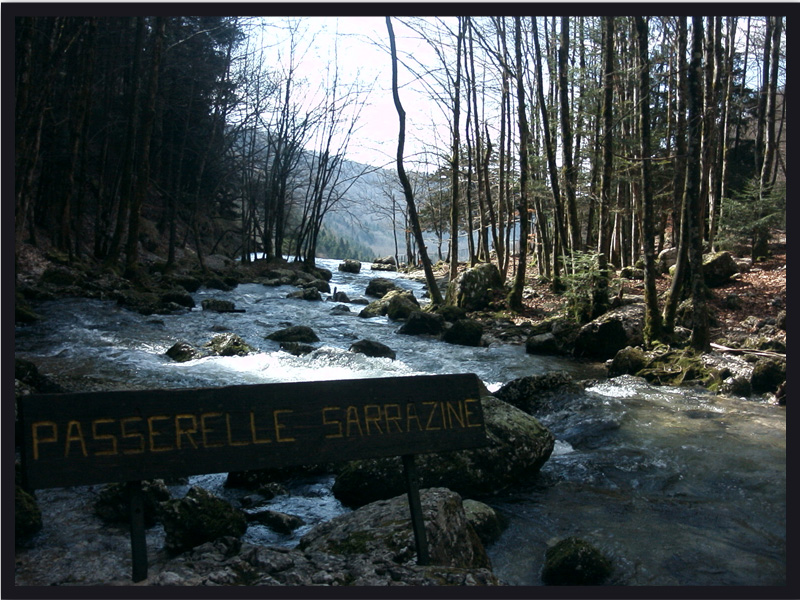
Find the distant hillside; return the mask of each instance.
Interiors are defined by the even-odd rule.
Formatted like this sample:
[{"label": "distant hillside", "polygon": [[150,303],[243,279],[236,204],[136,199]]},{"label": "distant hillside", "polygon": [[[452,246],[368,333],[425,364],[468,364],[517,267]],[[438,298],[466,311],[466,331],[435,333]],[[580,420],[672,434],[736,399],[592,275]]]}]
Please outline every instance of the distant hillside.
[{"label": "distant hillside", "polygon": [[[326,215],[324,225],[329,232],[351,242],[355,245],[364,245],[374,252],[375,257],[393,255],[395,251],[391,219],[391,200],[385,193],[382,181],[386,173],[359,163],[347,161],[345,168],[346,172],[345,177],[363,173],[347,192],[335,210]],[[398,238],[402,245],[402,218],[398,210],[398,219],[401,224],[398,230]]]}]

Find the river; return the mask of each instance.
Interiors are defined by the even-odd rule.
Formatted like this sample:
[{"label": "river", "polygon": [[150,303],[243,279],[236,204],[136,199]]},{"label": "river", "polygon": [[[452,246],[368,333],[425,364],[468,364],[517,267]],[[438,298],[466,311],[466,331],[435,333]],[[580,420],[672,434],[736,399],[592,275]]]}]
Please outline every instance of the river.
[{"label": "river", "polygon": [[[145,316],[120,308],[114,302],[76,298],[34,303],[33,307],[45,320],[15,329],[15,355],[35,362],[42,373],[89,388],[169,388],[447,373],[476,373],[492,391],[513,378],[563,370],[577,379],[594,379],[584,393],[556,401],[548,414],[537,415],[557,438],[555,450],[536,480],[485,501],[505,516],[510,524],[501,538],[487,549],[498,577],[510,585],[541,585],[539,574],[547,544],[572,534],[590,541],[612,558],[616,569],[611,583],[623,585],[786,585],[786,409],[760,400],[717,396],[698,389],[655,387],[633,377],[603,379],[598,365],[526,354],[523,346],[495,344],[481,348],[451,345],[432,338],[396,334],[400,324],[383,317],[364,319],[357,316],[362,307],[351,303],[349,313],[332,314],[333,301],[315,302],[285,298],[294,288],[244,284],[229,292],[202,288],[193,295],[198,307],[204,298],[229,299],[246,312],[220,314],[196,309],[182,314]],[[37,491],[46,525],[31,549],[17,552],[52,561],[80,545],[81,532],[102,537],[101,528],[78,514],[93,495],[93,490],[53,490]],[[308,524],[290,535],[279,535],[258,524],[249,526],[246,541],[292,546],[313,525],[347,511],[331,494],[332,476],[298,478],[289,483],[289,495],[276,496],[269,508],[301,516]],[[176,364],[163,354],[180,339],[200,348],[218,331],[233,331],[258,351],[245,357],[210,357]],[[390,272],[341,273],[337,261],[318,261],[333,272],[331,286],[353,298],[362,296],[371,277],[391,277],[422,301],[422,284]],[[313,353],[296,358],[264,336],[291,325],[310,325],[321,339]],[[384,343],[396,351],[396,360],[368,357],[347,351],[352,342],[367,338]],[[224,474],[190,477],[190,481],[234,500],[245,492],[223,488]],[[158,526],[148,532],[148,546],[158,547],[164,535]],[[170,491],[177,496],[188,488],[177,484]]]}]

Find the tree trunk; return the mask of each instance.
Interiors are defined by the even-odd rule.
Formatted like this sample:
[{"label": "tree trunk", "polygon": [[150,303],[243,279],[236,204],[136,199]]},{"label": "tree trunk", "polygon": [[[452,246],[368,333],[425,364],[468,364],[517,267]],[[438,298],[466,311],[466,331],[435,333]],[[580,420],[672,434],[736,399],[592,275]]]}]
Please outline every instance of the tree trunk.
[{"label": "tree trunk", "polygon": [[520,195],[518,207],[520,226],[519,249],[514,281],[508,299],[509,309],[519,312],[523,309],[522,296],[525,280],[529,229],[528,214],[528,201],[527,194],[529,170],[528,159],[528,127],[523,74],[522,67],[521,20],[520,16],[515,16],[515,52],[518,114],[520,137],[519,151],[520,159]]},{"label": "tree trunk", "polygon": [[538,34],[538,30],[535,17],[531,17],[533,26],[533,35],[535,47],[537,91],[542,121],[542,125],[549,173],[555,209],[555,226],[553,254],[553,277],[552,286],[554,290],[560,289],[561,284],[559,274],[560,254],[559,250],[560,242],[566,245],[567,239],[558,176],[558,171],[555,160],[555,153],[551,139],[548,112],[545,102],[543,84],[541,57]]},{"label": "tree trunk", "polygon": [[655,230],[652,185],[650,171],[651,150],[650,133],[650,68],[648,54],[648,26],[643,17],[636,16],[635,20],[638,37],[639,61],[639,118],[641,161],[642,239],[645,267],[645,321],[643,333],[645,343],[649,345],[661,338],[661,315],[659,311],[656,287],[656,275],[654,245]]},{"label": "tree trunk", "polygon": [[700,196],[701,180],[700,166],[703,111],[702,58],[703,36],[703,17],[692,17],[692,55],[688,76],[688,155],[689,159],[685,192],[688,215],[689,261],[691,277],[692,315],[692,326],[691,347],[698,351],[707,351],[710,347],[709,329],[706,298],[706,289],[703,277],[703,245],[702,200]]},{"label": "tree trunk", "polygon": [[147,195],[150,181],[150,150],[155,114],[155,106],[163,41],[166,21],[166,17],[157,17],[155,28],[153,32],[154,39],[147,91],[144,103],[141,140],[138,151],[139,157],[136,175],[135,191],[130,209],[128,233],[126,248],[126,272],[132,274],[137,270],[138,256],[139,228],[141,208]]},{"label": "tree trunk", "polygon": [[451,192],[450,215],[450,257],[449,280],[451,281],[458,276],[458,253],[459,207],[459,164],[460,142],[460,102],[461,64],[460,57],[463,45],[464,29],[463,19],[458,17],[459,29],[457,39],[456,62],[457,61],[454,92],[452,143],[451,150],[452,154],[451,163]]},{"label": "tree trunk", "polygon": [[604,16],[602,20],[604,25],[603,36],[603,136],[602,144],[603,152],[603,166],[601,178],[600,210],[598,232],[598,252],[611,259],[611,239],[612,231],[610,218],[611,210],[611,187],[613,171],[613,84],[614,62],[614,17]]},{"label": "tree trunk", "polygon": [[562,160],[564,168],[564,182],[569,230],[569,245],[572,250],[580,250],[582,246],[580,238],[580,229],[576,201],[576,194],[577,174],[573,161],[573,138],[571,124],[571,113],[569,103],[569,95],[567,71],[567,63],[569,48],[569,17],[561,17],[561,32],[558,56],[558,82],[560,102],[560,118],[562,141]]},{"label": "tree trunk", "polygon": [[671,334],[674,329],[674,320],[688,268],[688,218],[685,193],[687,162],[687,136],[686,108],[688,91],[686,72],[687,27],[686,16],[678,17],[678,54],[679,58],[677,84],[678,90],[678,118],[676,130],[676,152],[674,164],[673,191],[673,204],[674,208],[673,227],[677,234],[676,238],[678,255],[669,293],[665,302],[664,317],[664,329]]},{"label": "tree trunk", "polygon": [[430,260],[425,247],[423,239],[411,186],[403,165],[403,153],[405,138],[405,112],[400,101],[398,90],[398,76],[396,47],[394,34],[391,22],[391,17],[387,16],[386,21],[390,44],[392,67],[392,87],[394,104],[399,118],[399,128],[397,154],[397,169],[407,203],[409,217],[420,255],[432,304],[436,306],[443,304],[443,299],[434,276]]}]

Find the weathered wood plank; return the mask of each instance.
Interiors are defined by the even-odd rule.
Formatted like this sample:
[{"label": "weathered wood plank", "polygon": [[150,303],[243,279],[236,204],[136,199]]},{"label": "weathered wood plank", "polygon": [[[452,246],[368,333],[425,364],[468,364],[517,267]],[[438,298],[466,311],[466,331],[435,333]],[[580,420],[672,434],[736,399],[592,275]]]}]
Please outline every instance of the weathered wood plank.
[{"label": "weathered wood plank", "polygon": [[21,399],[19,408],[23,434],[23,473],[31,489],[182,476],[207,473],[343,461],[361,458],[427,453],[484,446],[486,442],[478,379],[473,374],[463,374],[249,385],[214,388],[80,393],[34,395]]}]

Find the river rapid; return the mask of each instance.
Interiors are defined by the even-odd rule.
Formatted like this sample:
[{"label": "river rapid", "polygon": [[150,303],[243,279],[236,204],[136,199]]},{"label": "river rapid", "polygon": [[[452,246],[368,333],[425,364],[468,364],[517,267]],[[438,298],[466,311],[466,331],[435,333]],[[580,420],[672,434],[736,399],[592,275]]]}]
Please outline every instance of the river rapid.
[{"label": "river rapid", "polygon": [[[481,348],[451,345],[429,337],[396,334],[400,324],[383,317],[364,319],[357,316],[362,306],[349,303],[350,312],[332,314],[333,301],[314,302],[285,298],[295,287],[246,284],[227,292],[202,288],[193,295],[198,308],[182,314],[144,316],[103,300],[65,299],[32,304],[44,320],[15,329],[15,356],[33,361],[42,373],[86,389],[129,389],[207,387],[239,384],[475,372],[492,391],[514,378],[563,370],[577,380],[592,379],[584,392],[555,400],[548,414],[536,415],[557,438],[555,450],[535,481],[521,483],[518,488],[484,500],[504,515],[510,524],[501,538],[487,548],[497,576],[510,585],[540,585],[540,570],[548,544],[568,536],[584,537],[611,558],[616,568],[611,583],[621,585],[786,585],[786,409],[760,400],[717,396],[703,390],[652,386],[634,377],[604,379],[600,365],[526,354],[523,345],[494,344]],[[111,537],[87,507],[96,495],[97,487],[37,491],[45,526],[28,547],[17,551],[17,585],[66,583],[79,562],[90,574],[78,580],[94,583],[124,575],[128,541],[124,530]],[[256,523],[249,526],[245,541],[292,546],[314,525],[348,511],[331,495],[332,476],[298,477],[287,484],[290,493],[271,500],[270,509],[300,516],[307,524],[290,535],[279,535]],[[258,351],[245,357],[209,357],[177,364],[163,354],[180,339],[199,348],[219,331],[234,331]],[[362,296],[371,277],[391,277],[422,301],[422,284],[390,272],[371,272],[366,264],[360,275],[338,272],[338,261],[318,261],[334,273],[330,285],[354,298]],[[296,357],[282,351],[264,336],[291,325],[310,325],[321,340],[312,354]],[[368,357],[347,351],[360,338],[382,342],[397,352],[396,360]],[[235,501],[247,492],[224,488],[224,473],[192,477],[189,481]],[[227,299],[246,312],[218,314],[198,309],[205,298]],[[164,533],[158,525],[147,532],[150,552],[158,552]],[[172,485],[173,497],[183,494],[189,485]]]}]

